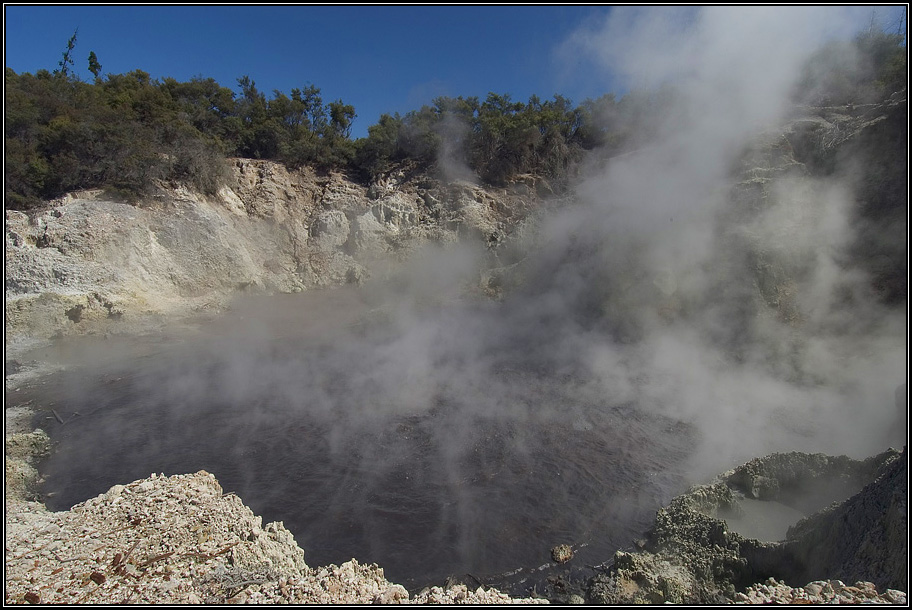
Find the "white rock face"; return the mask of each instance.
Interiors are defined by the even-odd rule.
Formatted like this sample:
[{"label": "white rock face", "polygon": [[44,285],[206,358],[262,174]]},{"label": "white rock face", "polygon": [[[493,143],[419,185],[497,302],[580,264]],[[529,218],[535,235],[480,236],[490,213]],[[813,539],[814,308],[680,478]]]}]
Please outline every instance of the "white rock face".
[{"label": "white rock face", "polygon": [[316,249],[323,251],[329,251],[342,246],[349,240],[350,224],[347,218],[343,212],[338,210],[330,210],[319,215],[311,230],[311,242]]},{"label": "white rock face", "polygon": [[386,226],[389,230],[396,231],[407,229],[418,225],[418,216],[417,201],[403,193],[394,193],[381,199],[372,206],[371,210],[379,223]]},{"label": "white rock face", "polygon": [[352,243],[357,250],[372,253],[379,253],[387,250],[386,241],[388,230],[376,217],[372,211],[368,211],[354,219],[352,225]]},{"label": "white rock face", "polygon": [[387,180],[380,198],[370,200],[367,189],[338,174],[319,176],[309,168],[290,170],[273,162],[235,159],[231,179],[213,199],[182,188],[164,189],[134,205],[104,199],[101,191],[83,191],[54,200],[52,207],[30,214],[7,210],[5,223],[7,347],[13,351],[56,336],[103,332],[128,332],[160,318],[217,312],[241,289],[280,293],[363,281],[376,258],[401,259],[423,241],[449,242],[469,238],[487,242],[504,224],[521,219],[533,206],[530,200],[503,190],[491,193],[469,184],[444,185],[426,178]]}]

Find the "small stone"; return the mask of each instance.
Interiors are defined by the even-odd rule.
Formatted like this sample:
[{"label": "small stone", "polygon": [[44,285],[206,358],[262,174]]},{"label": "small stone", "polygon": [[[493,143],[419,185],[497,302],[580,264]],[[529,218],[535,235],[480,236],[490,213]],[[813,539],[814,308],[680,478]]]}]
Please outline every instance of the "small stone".
[{"label": "small stone", "polygon": [[395,603],[401,600],[408,600],[409,595],[406,589],[400,585],[392,585],[383,592],[374,598],[374,603],[381,604],[386,604]]},{"label": "small stone", "polygon": [[41,534],[55,535],[59,533],[61,529],[58,524],[52,523],[44,528],[41,532]]},{"label": "small stone", "polygon": [[248,595],[246,591],[241,591],[240,593],[233,597],[226,599],[224,603],[231,604],[243,604],[248,600]]},{"label": "small stone", "polygon": [[551,556],[554,561],[558,563],[565,563],[572,559],[573,555],[572,548],[568,545],[563,544],[555,546],[551,550]]},{"label": "small stone", "polygon": [[24,596],[25,601],[31,604],[40,604],[40,597],[36,592],[28,591]]},{"label": "small stone", "polygon": [[823,585],[818,582],[813,582],[806,585],[804,589],[809,595],[816,596],[820,595],[823,589]]}]

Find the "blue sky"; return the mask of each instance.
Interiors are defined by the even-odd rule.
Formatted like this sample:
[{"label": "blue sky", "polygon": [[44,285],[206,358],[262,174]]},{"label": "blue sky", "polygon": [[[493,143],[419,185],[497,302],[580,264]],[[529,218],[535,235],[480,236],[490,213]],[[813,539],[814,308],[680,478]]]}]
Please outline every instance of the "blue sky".
[{"label": "blue sky", "polygon": [[310,83],[320,88],[325,103],[339,98],[354,106],[358,115],[351,135],[366,136],[367,127],[377,122],[381,113],[413,111],[439,95],[485,97],[488,92],[509,93],[514,100],[526,101],[532,93],[548,99],[558,92],[576,102],[610,92],[623,93],[622,84],[587,58],[558,53],[558,49],[578,28],[603,21],[611,9],[604,6],[265,6],[5,6],[5,65],[19,73],[56,68],[70,36],[77,27],[76,68],[79,75],[88,79],[87,56],[94,50],[106,74],[142,69],[157,78],[170,76],[182,81],[201,74],[237,91],[237,78],[248,74],[269,98],[275,88],[286,93]]}]

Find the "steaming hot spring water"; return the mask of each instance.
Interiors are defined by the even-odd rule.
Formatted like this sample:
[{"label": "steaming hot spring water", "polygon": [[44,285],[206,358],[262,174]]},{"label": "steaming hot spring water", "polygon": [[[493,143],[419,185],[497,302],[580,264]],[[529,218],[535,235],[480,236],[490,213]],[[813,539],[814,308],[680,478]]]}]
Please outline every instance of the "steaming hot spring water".
[{"label": "steaming hot spring water", "polygon": [[684,469],[700,434],[691,424],[638,409],[635,402],[610,395],[579,362],[565,357],[545,321],[531,332],[491,326],[490,303],[450,307],[427,317],[413,311],[407,316],[371,301],[355,288],[242,300],[215,321],[163,337],[139,339],[82,339],[63,342],[40,356],[71,364],[48,381],[17,396],[17,400],[34,399],[40,425],[51,435],[55,450],[41,467],[48,508],[61,511],[118,485],[159,473],[213,472],[226,492],[235,492],[265,522],[281,520],[294,535],[311,567],[355,559],[383,566],[387,577],[414,590],[468,574],[517,594],[528,593],[554,568],[549,549],[569,543],[577,555],[563,570],[581,577],[641,536],[660,507],[692,483]]},{"label": "steaming hot spring water", "polygon": [[685,485],[681,468],[692,442],[690,428],[673,420],[639,414],[634,405],[589,392],[573,370],[548,370],[516,353],[471,354],[459,345],[434,350],[436,340],[459,340],[430,328],[424,344],[396,345],[402,334],[387,313],[372,308],[349,289],[252,299],[197,332],[171,338],[71,340],[41,354],[72,365],[26,395],[44,408],[37,416],[54,441],[54,454],[41,466],[48,508],[60,511],[121,484],[157,473],[174,474],[208,470],[267,522],[281,519],[305,551],[309,566],[357,560],[381,564],[388,578],[414,590],[468,573],[482,579],[512,573],[513,590],[550,561],[550,547],[570,543],[576,552],[575,567],[600,563],[641,535],[657,509]]}]

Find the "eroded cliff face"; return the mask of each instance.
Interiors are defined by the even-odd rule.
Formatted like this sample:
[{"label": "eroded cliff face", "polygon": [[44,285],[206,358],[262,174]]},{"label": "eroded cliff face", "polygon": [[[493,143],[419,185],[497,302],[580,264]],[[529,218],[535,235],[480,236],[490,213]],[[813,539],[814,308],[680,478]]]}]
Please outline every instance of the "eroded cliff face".
[{"label": "eroded cliff face", "polygon": [[6,324],[8,349],[66,335],[141,329],[164,317],[218,311],[237,291],[291,292],[358,282],[382,270],[382,264],[402,259],[423,244],[472,239],[496,246],[539,202],[533,187],[520,181],[511,189],[486,189],[464,182],[445,184],[402,168],[367,188],[339,174],[319,175],[310,169],[290,170],[275,162],[234,159],[231,181],[213,199],[181,188],[166,188],[134,205],[106,199],[101,191],[82,191],[50,203],[48,208],[30,216],[20,212],[6,210]]},{"label": "eroded cliff face", "polygon": [[[493,255],[479,279],[481,290],[492,292],[519,285],[542,269],[514,265],[528,250],[529,216],[554,197],[546,183],[531,176],[518,176],[508,188],[481,187],[464,181],[445,182],[409,166],[397,168],[369,185],[358,184],[339,173],[322,175],[309,168],[292,170],[273,162],[233,158],[229,181],[214,198],[163,184],[157,193],[133,205],[106,199],[102,191],[82,191],[67,196],[32,214],[6,210],[5,230],[6,329],[8,350],[58,336],[136,330],[165,317],[219,311],[237,291],[292,292],[365,281],[429,243],[482,242]],[[906,138],[896,135],[908,112],[904,91],[879,104],[847,108],[797,109],[790,123],[760,135],[732,161],[725,205],[718,214],[709,264],[714,270],[710,285],[688,286],[686,277],[633,265],[608,278],[613,268],[579,272],[591,286],[585,298],[598,300],[591,307],[612,314],[610,324],[635,337],[644,293],[663,319],[678,318],[713,293],[725,293],[724,314],[744,323],[728,325],[740,336],[751,320],[767,317],[797,328],[807,321],[809,307],[798,296],[822,248],[806,236],[814,225],[821,235],[832,218],[833,201],[823,182],[837,176],[845,183],[851,182],[856,207],[845,217],[855,228],[848,257],[871,278],[872,289],[882,301],[894,306],[906,300],[906,249],[903,222],[907,216]],[[611,193],[582,193],[582,197],[610,198]],[[522,248],[502,247],[510,242],[523,242]],[[731,342],[723,330],[715,341]]]}]

